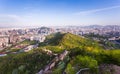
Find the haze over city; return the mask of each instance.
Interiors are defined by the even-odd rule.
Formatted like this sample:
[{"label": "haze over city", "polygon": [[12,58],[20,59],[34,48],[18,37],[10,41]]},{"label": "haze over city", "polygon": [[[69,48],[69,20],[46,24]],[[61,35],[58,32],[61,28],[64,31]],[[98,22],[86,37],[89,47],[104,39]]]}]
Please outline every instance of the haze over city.
[{"label": "haze over city", "polygon": [[119,18],[120,20],[120,0],[0,0],[0,27],[31,27],[48,26],[59,26],[74,25],[78,25],[76,26],[83,25],[92,25],[96,24],[103,25],[119,25],[120,23]]}]

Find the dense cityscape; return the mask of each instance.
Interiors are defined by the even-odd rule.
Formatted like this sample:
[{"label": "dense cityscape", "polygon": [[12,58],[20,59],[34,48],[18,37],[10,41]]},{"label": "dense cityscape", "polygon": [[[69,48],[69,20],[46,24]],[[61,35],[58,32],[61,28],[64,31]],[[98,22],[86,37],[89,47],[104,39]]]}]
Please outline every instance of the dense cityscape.
[{"label": "dense cityscape", "polygon": [[[17,43],[21,42],[25,40],[29,40],[32,41],[34,40],[39,42],[43,42],[45,40],[46,36],[51,34],[54,33],[60,32],[65,33],[70,33],[83,36],[83,35],[92,33],[97,34],[108,37],[108,40],[119,40],[120,38],[120,26],[118,25],[112,25],[104,26],[96,25],[92,25],[90,26],[86,26],[82,27],[78,26],[73,26],[59,27],[61,26],[57,27],[58,26],[54,27],[48,27],[32,28],[34,29],[30,28],[15,28],[17,29],[13,28],[14,29],[10,28],[4,28],[0,29],[0,50],[2,50],[7,47],[11,47],[9,46],[14,45]],[[20,46],[23,47],[25,46]],[[119,45],[119,42],[118,43]]]}]

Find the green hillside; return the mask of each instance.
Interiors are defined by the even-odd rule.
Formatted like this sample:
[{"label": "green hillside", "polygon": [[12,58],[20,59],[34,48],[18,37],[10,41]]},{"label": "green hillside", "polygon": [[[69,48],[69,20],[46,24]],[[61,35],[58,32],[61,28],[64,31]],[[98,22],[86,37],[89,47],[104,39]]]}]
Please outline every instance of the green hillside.
[{"label": "green hillside", "polygon": [[[55,53],[59,54],[65,50],[68,50],[69,52],[69,53],[64,60],[58,62],[58,63],[52,70],[52,74],[61,74],[64,72],[66,72],[66,74],[74,74],[80,70],[81,69],[85,68],[89,68],[90,69],[90,73],[95,74],[99,73],[98,72],[98,69],[95,68],[98,67],[102,64],[108,64],[108,65],[112,64],[120,66],[120,51],[119,49],[109,50],[105,50],[104,47],[99,44],[99,42],[80,36],[69,33],[56,33],[48,36],[47,37],[45,41],[46,42],[40,43],[38,48],[26,53],[12,54],[9,55],[4,57],[0,57],[0,74],[35,74],[40,70],[44,68],[44,67],[55,57],[51,55],[51,56],[47,54],[48,53],[41,51],[44,49],[50,50],[54,53]],[[104,74],[110,74],[108,72],[104,72]]]},{"label": "green hillside", "polygon": [[34,74],[36,73],[41,69],[47,64],[48,64],[50,60],[51,60],[53,56],[50,56],[45,53],[40,50],[42,49],[34,49],[36,50],[25,53],[13,54],[7,55],[9,56],[0,57],[0,74]]},{"label": "green hillside", "polygon": [[57,52],[61,51],[65,49],[68,50],[78,47],[82,49],[84,49],[84,48],[88,50],[96,49],[100,49],[104,48],[102,47],[98,44],[98,42],[85,38],[81,36],[76,35],[69,33],[62,33],[64,34],[60,33],[55,33],[57,34],[53,34],[46,37],[48,38],[44,41],[46,42],[40,43],[40,47],[42,47],[47,48],[56,52]]},{"label": "green hillside", "polygon": [[[74,74],[80,69],[88,67],[89,68],[92,70],[96,70],[92,72],[95,72],[96,74],[97,70],[95,68],[102,64],[111,64],[120,65],[119,62],[120,64],[120,58],[119,60],[120,55],[120,51],[119,49],[109,50],[104,49],[104,46],[101,46],[101,44],[98,44],[100,43],[91,39],[85,38],[81,36],[75,35],[68,33],[60,34],[62,33],[58,33],[56,34],[50,35],[46,41],[47,42],[44,42],[42,47],[43,47],[58,53],[64,50],[68,50],[70,51],[69,58],[70,56],[70,60],[69,62],[65,68],[67,68],[64,70],[68,73],[66,74]],[[57,66],[55,71],[61,72],[63,71],[59,70],[59,66],[58,68]],[[72,68],[71,70],[66,70],[69,69]],[[72,72],[67,72],[69,71],[74,71]]]}]

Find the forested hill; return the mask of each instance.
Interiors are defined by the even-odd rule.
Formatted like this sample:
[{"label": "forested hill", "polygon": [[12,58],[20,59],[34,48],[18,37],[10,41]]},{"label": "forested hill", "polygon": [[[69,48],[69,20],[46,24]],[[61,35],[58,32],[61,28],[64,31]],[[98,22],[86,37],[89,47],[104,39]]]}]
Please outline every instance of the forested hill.
[{"label": "forested hill", "polygon": [[[64,68],[64,70],[67,74],[75,74],[79,69],[86,68],[90,68],[96,70],[96,71],[93,72],[95,72],[98,71],[95,68],[98,67],[103,64],[111,65],[112,64],[116,65],[120,65],[119,62],[120,64],[120,58],[119,60],[120,54],[120,50],[118,49],[108,50],[104,49],[104,46],[100,44],[98,43],[100,42],[87,38],[86,38],[82,36],[75,35],[70,33],[55,33],[57,34],[52,34],[48,36],[47,37],[46,41],[45,42],[40,44],[41,47],[48,49],[54,52],[59,53],[64,50],[66,50],[70,51],[69,57],[71,58],[69,62],[65,65],[67,65],[65,70]],[[57,67],[56,66],[55,70],[53,68],[53,71],[55,71],[64,72],[60,70],[59,69],[61,68]],[[72,70],[67,70],[70,69]],[[103,73],[104,74],[107,72]]]},{"label": "forested hill", "polygon": [[85,48],[92,48],[90,47],[97,49],[97,48],[102,49],[103,47],[99,45],[97,41],[91,40],[87,38],[85,38],[82,36],[75,35],[70,33],[54,33],[56,34],[52,34],[48,36],[47,37],[45,41],[46,42],[41,43],[40,46],[57,46],[62,48],[63,49],[69,49],[77,47],[81,47],[81,48],[85,46]]},{"label": "forested hill", "polygon": [[[99,42],[93,40],[85,37],[76,35],[69,33],[56,33],[48,36],[47,37],[45,41],[45,42],[39,44],[39,47],[32,50],[28,52],[25,52],[17,54],[12,54],[2,57],[0,57],[0,74],[34,74],[38,73],[41,69],[45,68],[47,64],[49,64],[55,57],[54,53],[55,54],[59,55],[60,54],[65,50],[69,51],[69,54],[65,56],[64,60],[58,61],[56,65],[51,69],[52,73],[50,74],[61,74],[64,72],[67,74],[75,74],[81,69],[85,68],[89,68],[91,73],[92,74],[96,74],[98,73],[98,69],[97,68],[104,64],[104,65],[108,65],[108,66],[112,64],[112,65],[116,65],[120,66],[120,51],[119,49],[109,50],[105,50],[104,47],[99,44]],[[102,74],[111,73],[111,71],[108,71],[108,68],[103,69],[105,70],[101,70]],[[49,50],[50,54],[48,52]]]}]

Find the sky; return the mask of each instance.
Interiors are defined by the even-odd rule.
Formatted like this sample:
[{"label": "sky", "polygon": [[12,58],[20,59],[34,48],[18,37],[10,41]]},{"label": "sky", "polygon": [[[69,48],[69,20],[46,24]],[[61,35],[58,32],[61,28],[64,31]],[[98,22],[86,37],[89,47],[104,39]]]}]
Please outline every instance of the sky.
[{"label": "sky", "polygon": [[48,26],[61,26],[74,25],[78,26],[89,25],[97,25],[95,24],[102,25],[120,25],[120,0],[0,0],[0,27],[31,27]]}]

